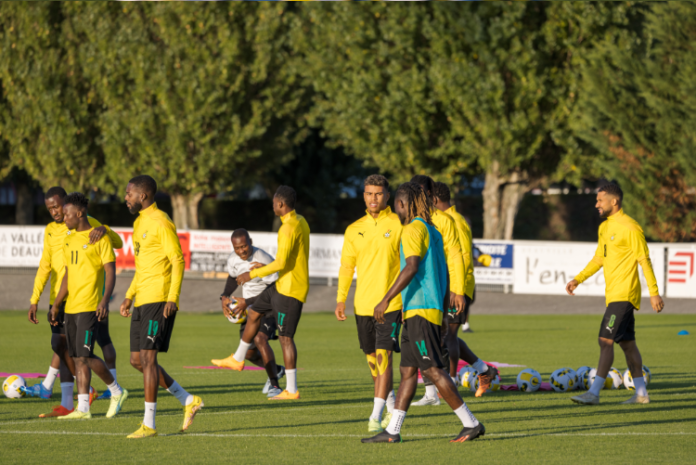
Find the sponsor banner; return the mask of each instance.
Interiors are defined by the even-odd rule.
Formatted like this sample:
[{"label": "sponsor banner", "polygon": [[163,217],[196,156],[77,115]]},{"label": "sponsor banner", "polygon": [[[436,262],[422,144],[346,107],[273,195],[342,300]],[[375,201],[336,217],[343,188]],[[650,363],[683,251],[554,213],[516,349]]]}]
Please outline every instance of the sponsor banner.
[{"label": "sponsor banner", "polygon": [[[111,229],[119,235],[123,242],[123,248],[114,250],[116,258],[116,269],[135,269],[134,242],[138,239],[133,237],[133,232],[132,228],[127,228],[115,227]],[[184,257],[186,270],[190,269],[191,259],[191,254],[189,245],[190,241],[190,232],[177,232]]]},{"label": "sponsor banner", "polygon": [[696,245],[688,246],[668,247],[667,270],[667,297],[696,298]]},{"label": "sponsor banner", "polygon": [[[594,255],[597,245],[592,243],[558,242],[516,241],[514,251],[515,274],[514,292],[522,294],[533,294],[562,295],[566,294],[565,285],[586,267]],[[664,293],[665,276],[664,269],[664,245],[648,245],[655,276],[661,293]],[[601,296],[605,295],[605,281],[602,269],[578,287],[575,292],[576,295],[590,295]],[[642,268],[638,266],[643,297],[649,295]]]},{"label": "sponsor banner", "polygon": [[45,227],[37,226],[2,226],[0,229],[0,266],[5,267],[38,267],[40,262],[43,249],[43,239]]},{"label": "sponsor banner", "polygon": [[474,269],[475,280],[477,284],[514,284],[513,259],[513,241],[487,240],[480,240],[474,239],[474,244],[482,253],[491,255],[492,261],[490,267],[476,266]]}]

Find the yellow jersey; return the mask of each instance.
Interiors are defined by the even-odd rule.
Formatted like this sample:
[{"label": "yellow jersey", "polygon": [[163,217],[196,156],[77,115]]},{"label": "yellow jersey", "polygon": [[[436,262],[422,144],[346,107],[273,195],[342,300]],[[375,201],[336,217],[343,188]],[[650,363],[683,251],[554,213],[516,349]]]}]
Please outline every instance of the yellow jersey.
[{"label": "yellow jersey", "polygon": [[603,267],[606,286],[606,303],[626,301],[630,302],[636,309],[640,309],[641,289],[637,266],[640,262],[646,279],[650,296],[660,295],[649,255],[649,251],[641,226],[621,210],[615,214],[608,217],[599,227],[599,240],[595,255],[583,271],[574,278],[581,284]]},{"label": "yellow jersey", "polygon": [[473,295],[475,287],[474,269],[472,260],[473,254],[473,242],[471,229],[463,216],[456,211],[455,205],[444,211],[451,216],[455,223],[458,237],[462,253],[465,279],[465,295],[473,299]]},{"label": "yellow jersey", "polygon": [[283,295],[292,297],[304,303],[308,294],[309,284],[308,267],[310,236],[310,230],[308,224],[302,215],[297,215],[295,209],[281,217],[282,225],[278,232],[278,249],[275,260],[267,265],[250,271],[250,278],[262,278],[277,272],[279,277],[275,284],[278,292]]},{"label": "yellow jersey", "polygon": [[[430,237],[427,226],[423,222],[415,220],[403,227],[401,239],[401,245],[403,249],[403,254],[405,259],[414,256],[419,256],[421,260],[425,257],[430,245]],[[434,308],[432,309],[416,309],[410,310],[404,313],[404,319],[408,319],[414,316],[420,316],[432,323],[438,325],[442,325],[443,312],[438,309]]]},{"label": "yellow jersey", "polygon": [[465,291],[465,284],[464,265],[461,248],[457,234],[455,223],[450,215],[439,210],[435,209],[431,216],[433,223],[443,237],[444,249],[450,280],[450,290],[458,295],[464,295]]},{"label": "yellow jersey", "polygon": [[175,225],[167,214],[161,210],[154,204],[140,211],[139,216],[135,221],[132,240],[133,244],[135,264],[135,275],[125,297],[131,300],[135,297],[135,306],[140,306],[152,303],[165,302],[175,302],[178,306],[185,265],[182,251]]},{"label": "yellow jersey", "polygon": [[[57,295],[61,285],[65,269],[65,263],[63,260],[63,248],[65,245],[65,239],[68,234],[68,229],[64,222],[60,223],[52,222],[47,225],[44,232],[43,243],[43,250],[38,270],[35,278],[33,291],[30,301],[31,304],[38,304],[46,284],[50,278],[51,282],[50,295],[50,299],[49,303],[52,305]],[[106,225],[107,235],[113,249],[120,249],[123,245],[122,240],[118,234],[114,232]],[[103,225],[97,220],[88,216],[88,220],[93,229]]]},{"label": "yellow jersey", "polygon": [[[397,215],[389,207],[381,211],[376,219],[368,213],[346,229],[341,257],[341,266],[339,270],[337,301],[345,304],[356,267],[358,275],[354,302],[355,314],[362,316],[373,316],[374,309],[394,283],[400,272],[399,246],[403,227]],[[389,303],[386,313],[402,310],[402,303],[400,294]]]},{"label": "yellow jersey", "polygon": [[89,234],[94,228],[85,231],[79,232],[73,230],[67,235],[63,249],[63,258],[68,274],[68,280],[67,284],[68,292],[65,308],[65,313],[72,314],[96,311],[98,305],[103,296],[105,283],[104,264],[115,262],[115,255],[109,239],[106,235],[94,244],[90,244]]}]

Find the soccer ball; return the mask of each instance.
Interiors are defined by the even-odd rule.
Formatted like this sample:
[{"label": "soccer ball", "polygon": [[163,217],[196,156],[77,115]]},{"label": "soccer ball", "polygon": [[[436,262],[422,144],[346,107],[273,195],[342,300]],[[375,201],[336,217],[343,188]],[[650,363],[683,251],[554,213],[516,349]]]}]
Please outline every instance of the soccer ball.
[{"label": "soccer ball", "polygon": [[565,367],[561,370],[563,370],[573,382],[570,390],[574,390],[579,388],[579,384],[576,371],[571,368],[567,367]]},{"label": "soccer ball", "polygon": [[587,390],[589,386],[586,386],[586,381],[585,381],[587,373],[590,371],[590,367],[586,366],[581,366],[576,372],[576,378],[577,382],[576,385],[576,389],[583,389]]},{"label": "soccer ball", "polygon": [[[470,376],[469,383],[469,387],[472,392],[477,392],[479,385],[479,376],[478,372],[474,371]],[[486,392],[498,391],[500,388],[500,377],[498,373],[491,383],[491,386]]]},{"label": "soccer ball", "polygon": [[610,389],[617,389],[621,386],[622,382],[622,376],[621,372],[617,369],[613,367],[612,366],[608,373],[607,379],[611,378],[612,382],[612,387],[611,385]]},{"label": "soccer ball", "polygon": [[642,368],[644,375],[646,386],[648,385],[651,379],[651,372],[649,368],[647,366],[643,365]]},{"label": "soccer ball", "polygon": [[26,384],[25,379],[18,375],[11,375],[4,381],[3,386],[3,392],[7,398],[18,399],[24,397],[25,393],[20,388],[26,388]]},{"label": "soccer ball", "polygon": [[[595,368],[592,368],[587,376],[586,389],[589,389],[592,385],[595,379],[597,371]],[[602,389],[612,389],[613,381],[612,377],[608,375],[605,381]]]},{"label": "soccer ball", "polygon": [[540,387],[542,379],[540,373],[533,369],[525,369],[520,372],[517,377],[517,385],[520,391],[529,392],[533,392],[537,391]]},{"label": "soccer ball", "polygon": [[549,382],[554,391],[559,392],[565,392],[570,391],[575,389],[576,379],[576,375],[574,370],[567,368],[562,368],[553,372],[550,376]]},{"label": "soccer ball", "polygon": [[476,375],[476,370],[468,364],[467,366],[463,367],[459,372],[459,376],[462,387],[466,388],[470,388],[470,384]]},{"label": "soccer ball", "polygon": [[[228,317],[229,321],[234,324],[242,324],[246,322],[247,318],[247,311],[245,310],[238,315],[232,315]],[[228,308],[232,311],[238,306],[238,302],[236,300],[232,299],[230,304],[228,304]]]},{"label": "soccer ball", "polygon": [[[623,383],[627,390],[635,390],[635,385],[631,374],[628,368],[623,375]],[[647,367],[643,366],[643,370],[642,371],[644,380],[647,388],[650,379],[650,375],[648,371],[645,371]]]}]

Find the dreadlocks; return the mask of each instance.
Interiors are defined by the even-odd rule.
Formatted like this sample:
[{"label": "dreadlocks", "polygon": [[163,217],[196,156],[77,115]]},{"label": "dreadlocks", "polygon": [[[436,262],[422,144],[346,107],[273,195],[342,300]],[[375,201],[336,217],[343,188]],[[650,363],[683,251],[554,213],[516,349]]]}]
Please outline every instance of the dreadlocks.
[{"label": "dreadlocks", "polygon": [[422,187],[418,184],[414,182],[407,182],[402,184],[396,192],[395,201],[401,200],[405,201],[408,213],[406,220],[406,225],[419,216],[428,223],[432,225],[431,212],[433,208],[432,200],[426,194]]}]

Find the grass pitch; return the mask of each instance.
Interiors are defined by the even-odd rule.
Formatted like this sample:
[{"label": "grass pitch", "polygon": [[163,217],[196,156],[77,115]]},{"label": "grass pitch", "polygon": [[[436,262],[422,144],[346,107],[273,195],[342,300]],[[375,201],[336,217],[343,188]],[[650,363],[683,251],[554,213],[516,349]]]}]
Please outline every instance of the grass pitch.
[{"label": "grass pitch", "polygon": [[[371,379],[358,343],[353,319],[339,324],[332,314],[305,314],[296,337],[299,354],[298,379],[302,400],[291,402],[268,401],[260,392],[266,378],[263,371],[184,370],[183,366],[210,365],[210,359],[225,357],[237,347],[239,327],[229,324],[220,314],[178,314],[170,352],[161,356],[159,361],[184,388],[202,397],[206,405],[187,434],[176,434],[182,420],[182,408],[165,390],[159,390],[157,427],[160,437],[146,440],[128,440],[124,437],[137,429],[143,410],[142,377],[128,363],[128,320],[112,312],[111,334],[118,353],[118,380],[131,394],[122,411],[115,419],[106,420],[107,401],[95,401],[92,407],[93,420],[78,422],[36,418],[61,401],[58,383],[52,400],[0,398],[0,463],[92,462],[97,463],[200,463],[223,462],[246,463],[435,463],[570,462],[693,463],[696,456],[696,334],[696,317],[691,315],[655,315],[642,310],[637,317],[637,339],[646,364],[652,371],[649,405],[624,406],[618,404],[632,395],[624,389],[603,392],[601,406],[577,406],[568,399],[573,394],[498,392],[476,399],[470,391],[459,388],[466,403],[487,428],[486,437],[467,444],[448,444],[448,440],[458,433],[462,425],[444,402],[440,407],[414,407],[408,412],[401,445],[363,445],[358,439],[370,436],[366,430],[373,399]],[[597,366],[598,352],[596,340],[601,315],[489,316],[474,314],[472,321],[475,332],[464,337],[482,359],[536,368],[547,381],[551,371],[564,366]],[[24,312],[0,312],[0,372],[45,372],[51,357],[50,334],[44,311],[38,327],[28,323]],[[502,384],[512,384],[521,368],[502,368]],[[624,371],[626,363],[618,346],[614,366]],[[99,379],[91,384],[101,392],[105,387]],[[692,336],[676,336],[680,329],[690,330]],[[272,343],[280,363],[282,358],[277,342]],[[418,399],[424,392],[422,384],[416,394]]]}]

